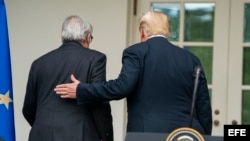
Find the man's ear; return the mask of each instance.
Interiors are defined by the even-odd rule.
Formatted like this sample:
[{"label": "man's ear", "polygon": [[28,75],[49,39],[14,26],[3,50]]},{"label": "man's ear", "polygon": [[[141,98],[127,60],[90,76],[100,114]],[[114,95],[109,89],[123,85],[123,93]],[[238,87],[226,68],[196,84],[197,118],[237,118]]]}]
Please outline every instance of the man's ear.
[{"label": "man's ear", "polygon": [[143,29],[144,28],[140,28],[140,38],[141,42],[147,41],[146,40],[146,35]]},{"label": "man's ear", "polygon": [[90,45],[91,41],[91,34],[89,32],[87,35],[87,41]]}]

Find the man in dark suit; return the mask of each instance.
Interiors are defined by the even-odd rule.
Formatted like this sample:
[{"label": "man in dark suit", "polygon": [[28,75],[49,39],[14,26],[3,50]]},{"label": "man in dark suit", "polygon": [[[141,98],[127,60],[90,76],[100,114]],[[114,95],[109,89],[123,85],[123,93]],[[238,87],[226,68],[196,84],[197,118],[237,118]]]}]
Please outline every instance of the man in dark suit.
[{"label": "man in dark suit", "polygon": [[189,127],[192,120],[192,127],[202,134],[210,135],[212,130],[212,113],[210,99],[205,75],[200,78],[200,82],[198,86],[196,97],[196,105],[194,109],[193,119],[191,120],[191,111],[194,87],[195,83],[194,70],[197,66],[202,66],[198,57],[186,50],[170,43],[167,38],[168,38],[170,33],[169,24],[169,19],[165,14],[151,11],[141,17],[139,25],[141,43],[138,43],[129,47],[124,50],[122,60],[122,68],[118,78],[114,80],[110,80],[106,82],[89,84],[80,82],[71,75],[72,83],[58,85],[55,89],[56,93],[60,95],[64,99],[77,99],[77,103],[81,104],[104,101],[115,100],[127,97],[128,115],[127,132],[155,132],[168,133],[182,127]]},{"label": "man in dark suit", "polygon": [[25,118],[32,127],[29,136],[29,141],[113,141],[113,130],[111,110],[109,102],[86,104],[77,104],[75,99],[61,99],[53,90],[56,85],[61,83],[70,82],[69,74],[74,74],[81,81],[86,83],[97,82],[101,82],[106,80],[106,55],[100,52],[90,49],[89,46],[92,40],[92,31],[93,33],[92,25],[88,23],[85,19],[74,15],[66,18],[62,26],[62,31],[61,35],[63,44],[58,48],[40,57],[33,62],[30,69],[23,108],[23,114]]}]

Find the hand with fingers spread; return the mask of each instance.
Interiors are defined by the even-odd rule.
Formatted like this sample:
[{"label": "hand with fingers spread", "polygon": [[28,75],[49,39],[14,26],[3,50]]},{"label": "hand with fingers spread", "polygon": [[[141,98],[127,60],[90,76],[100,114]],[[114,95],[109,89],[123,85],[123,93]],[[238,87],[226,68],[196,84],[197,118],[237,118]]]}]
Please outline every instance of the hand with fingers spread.
[{"label": "hand with fingers spread", "polygon": [[72,83],[69,83],[57,85],[55,89],[53,90],[57,93],[56,94],[60,95],[61,98],[67,98],[76,99],[76,91],[77,85],[81,82],[75,78],[74,75],[71,75],[71,77]]}]

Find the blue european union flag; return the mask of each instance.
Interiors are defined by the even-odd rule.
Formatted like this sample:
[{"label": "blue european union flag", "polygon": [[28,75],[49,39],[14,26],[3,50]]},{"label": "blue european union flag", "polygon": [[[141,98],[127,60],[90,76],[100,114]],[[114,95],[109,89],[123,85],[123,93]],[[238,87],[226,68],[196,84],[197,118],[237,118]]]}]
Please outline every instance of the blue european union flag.
[{"label": "blue european union flag", "polygon": [[5,7],[4,0],[0,0],[0,141],[15,141],[15,135],[14,116],[13,99],[12,82],[10,54],[9,43],[8,35],[7,22],[6,11]]}]

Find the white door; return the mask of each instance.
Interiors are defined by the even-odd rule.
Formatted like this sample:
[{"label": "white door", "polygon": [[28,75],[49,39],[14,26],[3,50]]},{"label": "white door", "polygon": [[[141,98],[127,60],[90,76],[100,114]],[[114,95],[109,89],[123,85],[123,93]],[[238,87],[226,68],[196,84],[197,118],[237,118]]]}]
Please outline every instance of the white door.
[{"label": "white door", "polygon": [[[171,42],[181,47],[189,50],[195,54],[201,59],[208,81],[213,112],[213,135],[223,135],[224,125],[227,124],[249,124],[250,114],[250,102],[244,101],[244,98],[250,99],[250,31],[250,4],[250,0],[168,0],[135,0],[133,4],[135,4],[134,11],[130,13],[134,16],[130,29],[131,31],[130,44],[139,42],[138,20],[142,14],[150,10],[153,10],[163,12],[169,16],[171,21],[171,33],[170,38]],[[242,101],[242,93],[244,97]],[[243,118],[245,122],[241,122]]]},{"label": "white door", "polygon": [[250,124],[250,0],[231,0],[231,9],[230,13],[231,17],[230,20],[229,49],[229,57],[228,61],[229,63],[228,70],[229,74],[228,81],[228,99],[227,110],[228,108],[227,117],[227,124]]}]

